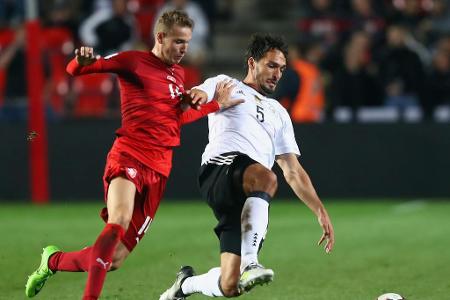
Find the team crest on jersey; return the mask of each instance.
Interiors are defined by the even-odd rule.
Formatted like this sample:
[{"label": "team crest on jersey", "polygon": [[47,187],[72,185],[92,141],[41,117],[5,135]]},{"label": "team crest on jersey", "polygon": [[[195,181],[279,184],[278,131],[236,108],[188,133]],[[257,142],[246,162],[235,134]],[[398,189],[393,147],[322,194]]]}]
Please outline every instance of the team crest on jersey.
[{"label": "team crest on jersey", "polygon": [[169,75],[167,75],[167,79],[171,81],[176,84],[176,80],[173,76]]},{"label": "team crest on jersey", "polygon": [[137,174],[137,170],[133,168],[127,168],[126,170],[129,176],[133,179],[135,178]]}]

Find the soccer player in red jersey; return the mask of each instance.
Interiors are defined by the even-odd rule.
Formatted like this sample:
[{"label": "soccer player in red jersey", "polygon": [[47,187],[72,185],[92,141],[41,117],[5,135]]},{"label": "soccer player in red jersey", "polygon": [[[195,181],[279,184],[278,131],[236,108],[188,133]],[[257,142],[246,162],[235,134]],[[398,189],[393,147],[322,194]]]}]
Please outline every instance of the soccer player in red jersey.
[{"label": "soccer player in red jersey", "polygon": [[[57,271],[75,272],[84,271],[88,273],[83,300],[99,299],[107,271],[117,269],[145,234],[153,220],[161,199],[171,167],[172,155],[172,148],[179,145],[181,125],[195,120],[209,113],[242,102],[229,99],[233,85],[224,81],[216,93],[217,101],[200,106],[206,99],[206,94],[198,90],[185,91],[183,86],[184,76],[183,69],[178,64],[186,53],[193,29],[193,22],[184,12],[173,11],[162,14],[155,27],[155,45],[151,52],[129,51],[115,54],[102,58],[94,56],[93,49],[88,47],[82,47],[74,52],[76,56],[67,66],[67,71],[72,75],[108,72],[117,74],[120,85],[121,97],[122,125],[116,132],[117,137],[108,155],[103,179],[106,206],[100,214],[107,224],[93,245],[76,252],[62,252],[57,246],[47,246],[43,252],[40,267],[29,277],[26,287],[26,296],[33,297],[40,291],[47,279]],[[198,110],[189,109],[189,105],[194,107]]]}]

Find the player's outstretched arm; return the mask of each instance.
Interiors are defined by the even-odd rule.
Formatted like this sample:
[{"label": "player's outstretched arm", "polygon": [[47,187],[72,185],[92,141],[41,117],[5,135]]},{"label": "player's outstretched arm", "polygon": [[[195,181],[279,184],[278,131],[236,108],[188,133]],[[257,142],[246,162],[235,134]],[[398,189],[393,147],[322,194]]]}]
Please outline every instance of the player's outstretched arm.
[{"label": "player's outstretched arm", "polygon": [[[224,80],[217,83],[214,94],[213,98],[218,104],[221,110],[226,109],[237,105],[245,101],[242,99],[235,99],[231,97],[231,93],[235,86],[231,80]],[[202,105],[206,103],[208,99],[208,94],[204,91],[198,88],[194,88],[188,91],[187,91],[182,100],[184,104],[188,104],[195,109],[200,110]]]},{"label": "player's outstretched arm", "polygon": [[[208,97],[207,93],[202,90],[194,88],[183,96],[181,106],[184,112],[181,116],[181,123],[184,125],[195,121],[207,115],[207,114],[232,107],[244,102],[244,99],[235,99],[231,98],[231,93],[234,86],[230,81],[221,81],[216,86],[215,92],[213,100],[208,103],[204,104],[207,101]],[[183,108],[190,107],[195,108],[186,110]]]},{"label": "player's outstretched arm", "polygon": [[333,225],[332,224],[329,216],[322,202],[318,196],[308,175],[299,162],[296,155],[291,153],[290,153],[277,156],[277,162],[280,167],[287,182],[298,197],[316,214],[319,223],[323,231],[322,235],[318,242],[318,246],[325,242],[325,251],[329,254],[332,250],[335,242]]}]

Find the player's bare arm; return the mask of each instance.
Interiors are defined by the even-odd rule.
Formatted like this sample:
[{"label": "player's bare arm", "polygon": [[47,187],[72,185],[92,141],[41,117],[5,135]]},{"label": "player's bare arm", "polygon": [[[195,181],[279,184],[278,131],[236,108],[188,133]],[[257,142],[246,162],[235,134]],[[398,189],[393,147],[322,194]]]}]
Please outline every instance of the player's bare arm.
[{"label": "player's bare arm", "polygon": [[283,172],[283,174],[287,182],[298,197],[316,214],[319,223],[323,230],[323,233],[317,244],[320,245],[325,241],[325,251],[329,254],[332,250],[335,242],[333,226],[326,210],[316,192],[308,175],[299,162],[295,154],[290,153],[277,156],[276,160]]},{"label": "player's bare arm", "polygon": [[95,57],[93,48],[91,47],[82,46],[82,47],[75,49],[75,56],[78,64],[82,66],[85,66],[90,65],[96,61],[100,56],[96,56]]}]

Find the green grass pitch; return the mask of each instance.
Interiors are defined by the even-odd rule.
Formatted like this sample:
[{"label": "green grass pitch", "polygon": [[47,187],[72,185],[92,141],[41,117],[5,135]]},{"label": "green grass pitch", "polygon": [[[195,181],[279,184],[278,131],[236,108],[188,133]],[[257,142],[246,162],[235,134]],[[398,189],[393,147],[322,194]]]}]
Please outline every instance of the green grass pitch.
[{"label": "green grass pitch", "polygon": [[[322,233],[316,219],[307,208],[296,201],[286,201],[274,200],[271,209],[270,229],[260,259],[263,264],[275,270],[275,281],[268,286],[258,287],[240,299],[299,300],[374,300],[377,296],[386,292],[400,293],[410,300],[437,300],[450,299],[450,201],[325,201],[334,222],[336,237],[335,250],[329,256],[315,244]],[[158,299],[160,293],[170,286],[179,267],[184,264],[191,264],[200,274],[219,264],[217,241],[212,231],[215,221],[207,205],[201,202],[164,202],[147,234],[120,270],[108,274],[101,299]],[[0,263],[0,299],[25,299],[24,287],[27,277],[39,264],[42,246],[54,244],[65,250],[77,250],[92,243],[104,225],[98,215],[101,204],[64,204],[41,206],[0,204],[0,228],[1,240]],[[48,281],[36,299],[81,299],[86,273],[58,273]],[[193,300],[210,299],[199,294],[188,298]]]}]

